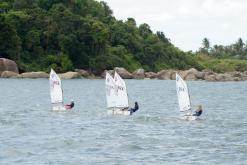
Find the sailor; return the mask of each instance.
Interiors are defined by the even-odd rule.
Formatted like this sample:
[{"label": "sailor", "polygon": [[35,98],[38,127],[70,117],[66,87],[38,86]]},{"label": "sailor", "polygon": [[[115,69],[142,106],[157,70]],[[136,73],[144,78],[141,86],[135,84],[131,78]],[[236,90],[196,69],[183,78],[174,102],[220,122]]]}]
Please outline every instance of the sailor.
[{"label": "sailor", "polygon": [[129,109],[130,113],[131,114],[135,112],[139,109],[139,106],[137,102],[135,102],[135,104],[134,108],[131,108]]},{"label": "sailor", "polygon": [[203,112],[202,105],[198,105],[197,109],[193,115],[194,116],[200,116],[202,113]]},{"label": "sailor", "polygon": [[67,109],[72,109],[74,106],[74,102],[75,101],[71,100],[70,104],[66,104],[65,107]]}]

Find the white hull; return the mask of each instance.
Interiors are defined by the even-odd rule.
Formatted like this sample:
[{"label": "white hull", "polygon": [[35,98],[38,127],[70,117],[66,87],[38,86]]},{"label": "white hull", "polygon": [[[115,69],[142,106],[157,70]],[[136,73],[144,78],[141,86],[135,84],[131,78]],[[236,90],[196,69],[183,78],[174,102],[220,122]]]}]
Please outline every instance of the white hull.
[{"label": "white hull", "polygon": [[63,106],[53,106],[52,109],[54,111],[65,111],[67,109]]},{"label": "white hull", "polygon": [[108,109],[107,112],[108,114],[117,115],[122,115],[127,116],[131,115],[130,112],[130,110],[129,112],[127,108],[127,110],[115,109]]},{"label": "white hull", "polygon": [[195,120],[199,117],[191,115],[190,115],[185,115],[180,117],[182,118],[180,119],[191,121]]}]

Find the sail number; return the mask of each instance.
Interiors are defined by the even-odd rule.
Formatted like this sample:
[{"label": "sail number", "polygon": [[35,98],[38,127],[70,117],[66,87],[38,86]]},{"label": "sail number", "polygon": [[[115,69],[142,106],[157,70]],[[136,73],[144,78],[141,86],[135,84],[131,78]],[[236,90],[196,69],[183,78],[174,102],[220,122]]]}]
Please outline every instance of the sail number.
[{"label": "sail number", "polygon": [[183,87],[178,87],[178,92],[184,92],[185,91]]}]

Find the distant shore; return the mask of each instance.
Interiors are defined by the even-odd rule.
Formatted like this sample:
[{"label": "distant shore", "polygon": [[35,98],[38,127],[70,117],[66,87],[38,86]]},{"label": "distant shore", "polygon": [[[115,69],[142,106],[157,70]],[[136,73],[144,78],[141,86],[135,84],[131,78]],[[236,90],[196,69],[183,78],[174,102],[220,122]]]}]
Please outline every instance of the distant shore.
[{"label": "distant shore", "polygon": [[[115,70],[108,70],[109,73],[113,75],[116,70],[122,78],[127,79],[147,79],[170,80],[175,80],[175,74],[178,73],[184,80],[195,81],[199,80],[212,81],[243,81],[247,80],[247,71],[243,72],[238,72],[236,71],[234,72],[218,73],[208,70],[199,71],[193,68],[192,68],[188,70],[180,71],[182,70],[171,70],[173,69],[166,70],[162,70],[158,72],[147,72],[143,69],[138,69],[131,73],[124,68],[118,67],[117,67],[113,69]],[[65,73],[57,74],[59,75],[61,79],[101,79],[105,78],[105,73],[107,70],[99,74],[96,74],[86,70],[80,69],[75,69],[74,71],[70,71]],[[21,74],[11,71],[3,71],[1,74],[1,78],[14,78],[23,79],[27,78],[31,79],[44,78],[49,78],[49,74],[45,72],[40,71],[38,72],[29,72],[21,73]]]},{"label": "distant shore", "polygon": [[[176,70],[170,69],[166,70],[162,70],[158,72],[148,72],[141,68],[136,70],[132,73],[124,68],[120,67],[116,67],[112,70],[106,70],[102,72],[94,72],[81,69],[75,69],[74,71],[70,71],[65,73],[58,74],[61,79],[101,79],[105,78],[105,73],[108,72],[113,75],[115,70],[121,77],[125,79],[148,79],[171,80],[175,80],[176,74],[177,73],[185,80],[198,81],[196,80],[215,81],[243,81],[247,80],[247,71],[241,72],[236,71],[232,72],[218,73],[208,70],[199,71],[193,68],[186,70],[180,71],[182,70]],[[49,73],[41,71],[37,72],[26,72],[19,74],[18,66],[17,66],[16,62],[5,58],[0,58],[0,78],[20,78],[18,79],[27,78],[33,79],[42,78],[49,78]]]}]

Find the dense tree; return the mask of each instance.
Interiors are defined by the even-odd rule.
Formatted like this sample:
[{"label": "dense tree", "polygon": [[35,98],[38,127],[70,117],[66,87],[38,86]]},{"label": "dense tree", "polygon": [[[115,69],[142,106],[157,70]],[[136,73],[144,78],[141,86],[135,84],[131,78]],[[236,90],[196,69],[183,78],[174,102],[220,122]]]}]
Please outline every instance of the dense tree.
[{"label": "dense tree", "polygon": [[[226,46],[220,45],[215,45],[211,48],[207,41],[205,42],[206,44],[197,52],[199,53],[206,54],[204,55],[209,55],[213,57],[220,58],[234,58],[243,59],[247,59],[247,47],[245,43],[243,42],[242,38],[240,38],[234,43]],[[209,50],[211,51],[208,51]]]},{"label": "dense tree", "polygon": [[[100,71],[118,66],[133,70],[140,67],[150,70],[156,71],[160,69],[171,68],[186,69],[190,67],[201,69],[201,67],[195,60],[192,54],[184,52],[173,46],[173,45],[163,32],[153,33],[149,25],[144,23],[138,26],[134,18],[129,18],[125,21],[115,19],[112,11],[105,1],[100,2],[93,0],[1,0],[0,5],[0,56],[14,60],[18,63],[20,71],[30,71],[41,70],[48,71],[51,67],[55,68],[58,72],[62,72],[76,68],[82,68],[96,71]],[[236,46],[240,50],[244,50],[244,46],[239,42]]]},{"label": "dense tree", "polygon": [[202,41],[202,46],[199,51],[204,54],[207,54],[208,56],[210,49],[210,43],[208,38],[204,38]]}]

